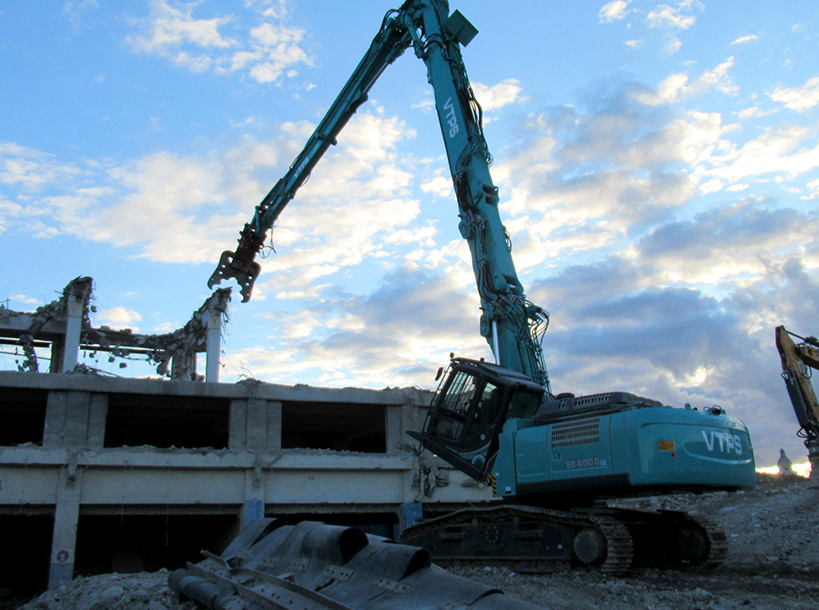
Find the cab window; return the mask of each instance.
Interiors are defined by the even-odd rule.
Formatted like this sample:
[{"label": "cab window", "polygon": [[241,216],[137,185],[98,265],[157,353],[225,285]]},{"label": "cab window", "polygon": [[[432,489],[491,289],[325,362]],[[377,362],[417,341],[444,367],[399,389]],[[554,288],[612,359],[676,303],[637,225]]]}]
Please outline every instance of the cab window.
[{"label": "cab window", "polygon": [[460,371],[455,374],[439,407],[438,419],[435,428],[438,435],[453,439],[460,439],[463,434],[467,421],[467,417],[476,389],[476,381],[475,377],[464,372]]},{"label": "cab window", "polygon": [[500,410],[501,406],[503,390],[499,388],[491,383],[487,382],[484,387],[469,424],[468,435],[476,434],[482,429],[494,423]]}]

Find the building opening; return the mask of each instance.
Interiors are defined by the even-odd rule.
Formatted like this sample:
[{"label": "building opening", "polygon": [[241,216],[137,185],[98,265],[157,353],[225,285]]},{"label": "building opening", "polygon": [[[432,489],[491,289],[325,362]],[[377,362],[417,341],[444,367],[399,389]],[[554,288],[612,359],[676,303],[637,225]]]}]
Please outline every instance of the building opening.
[{"label": "building opening", "polygon": [[27,443],[42,444],[43,440],[48,392],[44,390],[5,387],[3,391],[3,399],[0,403],[0,446],[13,446]]},{"label": "building opening", "polygon": [[217,449],[227,448],[228,440],[230,401],[226,399],[157,395],[127,394],[110,394],[104,444],[105,447],[137,446],[147,445],[162,448],[194,448],[207,447]]},{"label": "building opening", "polygon": [[382,405],[343,404],[335,403],[282,403],[282,449],[304,448],[371,453],[386,453],[386,408]]},{"label": "building opening", "polygon": [[75,575],[87,576],[114,572],[121,573],[152,572],[164,568],[171,570],[184,567],[186,562],[198,562],[203,558],[199,552],[203,549],[220,554],[238,532],[238,517],[234,515],[171,514],[135,515],[83,515],[79,516],[75,569]]},{"label": "building opening", "polygon": [[[53,515],[2,515],[0,517],[0,527],[3,551],[0,555],[0,608],[5,608],[7,602],[14,600],[27,600],[47,589],[51,546],[54,524]],[[9,609],[18,606],[9,604]]]}]

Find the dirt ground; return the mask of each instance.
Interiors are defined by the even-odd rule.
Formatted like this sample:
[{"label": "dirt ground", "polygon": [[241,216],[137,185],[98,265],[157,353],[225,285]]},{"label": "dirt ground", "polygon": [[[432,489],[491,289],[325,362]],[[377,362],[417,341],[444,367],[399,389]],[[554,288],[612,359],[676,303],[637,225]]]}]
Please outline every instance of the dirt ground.
[{"label": "dirt ground", "polygon": [[[805,478],[761,475],[757,489],[747,492],[654,498],[630,503],[639,508],[666,508],[691,510],[715,518],[728,533],[730,544],[727,561],[715,570],[705,573],[640,569],[625,577],[608,577],[592,570],[539,576],[515,574],[506,569],[489,566],[451,569],[456,573],[502,589],[506,594],[546,608],[558,610],[620,609],[671,610],[731,610],[735,608],[762,610],[816,610],[819,605],[819,487],[813,486]],[[77,579],[50,592],[45,593],[23,606],[23,610],[194,610],[191,602],[179,603],[167,584],[168,571],[138,574],[113,574]]]}]

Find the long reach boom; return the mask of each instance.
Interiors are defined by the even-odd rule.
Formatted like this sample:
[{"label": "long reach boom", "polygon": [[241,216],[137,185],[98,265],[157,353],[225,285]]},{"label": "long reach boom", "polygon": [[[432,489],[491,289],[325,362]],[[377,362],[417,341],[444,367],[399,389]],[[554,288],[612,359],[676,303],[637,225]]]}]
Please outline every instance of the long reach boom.
[{"label": "long reach boom", "polygon": [[382,72],[410,46],[427,67],[428,79],[434,89],[435,101],[459,209],[459,230],[469,244],[482,310],[480,331],[490,345],[497,363],[526,375],[551,392],[540,343],[548,324],[548,313],[527,300],[511,257],[511,241],[498,212],[499,194],[490,174],[491,157],[483,133],[481,108],[473,93],[461,55],[459,44],[467,45],[478,32],[458,10],[450,15],[447,0],[406,0],[399,9],[388,11],[378,33],[352,75],[287,172],[256,207],[253,218],[241,231],[237,250],[223,252],[218,267],[208,282],[210,288],[224,279],[233,278],[240,284],[243,303],[248,301],[262,267],[254,260],[264,243],[267,233],[330,146],[336,144],[339,134],[356,111],[368,99],[368,93]]}]

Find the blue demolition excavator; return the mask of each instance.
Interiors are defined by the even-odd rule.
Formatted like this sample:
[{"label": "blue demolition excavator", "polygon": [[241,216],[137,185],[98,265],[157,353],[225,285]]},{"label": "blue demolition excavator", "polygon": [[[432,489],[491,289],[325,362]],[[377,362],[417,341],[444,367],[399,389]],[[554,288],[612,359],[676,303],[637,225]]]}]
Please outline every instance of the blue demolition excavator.
[{"label": "blue demolition excavator", "polygon": [[550,320],[545,310],[527,300],[512,259],[510,237],[499,216],[499,192],[490,175],[491,156],[482,131],[482,111],[470,85],[460,51],[478,32],[458,10],[450,14],[447,0],[406,0],[398,9],[389,11],[367,52],[289,170],[257,206],[251,222],[243,227],[236,251],[225,251],[208,283],[211,288],[229,277],[239,282],[243,302],[249,300],[261,267],[255,260],[269,230],[356,111],[384,69],[409,48],[426,64],[457,198],[460,233],[468,243],[481,304],[480,331],[491,347],[496,362],[453,357],[432,403],[423,429],[412,434],[425,448],[474,479],[491,485],[498,501],[421,521],[403,531],[401,542],[427,547],[438,562],[501,561],[517,571],[555,571],[578,565],[596,565],[609,574],[623,573],[633,565],[678,566],[715,566],[727,554],[726,537],[712,522],[683,512],[616,509],[610,500],[644,495],[752,488],[756,482],[752,445],[746,426],[719,407],[677,409],[627,392],[611,392],[582,396],[552,393],[540,343]]}]

